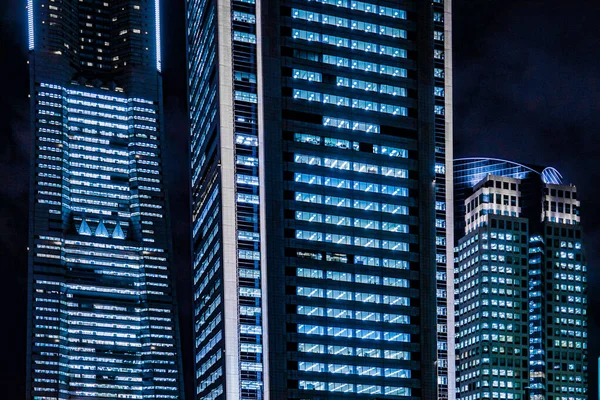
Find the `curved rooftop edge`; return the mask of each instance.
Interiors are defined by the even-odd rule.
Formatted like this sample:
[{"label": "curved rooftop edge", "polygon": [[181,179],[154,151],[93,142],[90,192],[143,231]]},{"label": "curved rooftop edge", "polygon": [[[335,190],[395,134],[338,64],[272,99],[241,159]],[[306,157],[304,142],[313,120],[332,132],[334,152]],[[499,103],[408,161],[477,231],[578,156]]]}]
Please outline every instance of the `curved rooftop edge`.
[{"label": "curved rooftop edge", "polygon": [[542,172],[542,178],[545,183],[554,184],[562,184],[563,182],[563,178],[559,171],[553,167],[546,167]]},{"label": "curved rooftop edge", "polygon": [[520,179],[524,179],[532,173],[541,176],[543,182],[549,184],[563,184],[563,176],[556,168],[522,164],[514,161],[502,159],[486,157],[467,157],[454,159],[455,184],[460,186],[465,185],[472,187],[474,186],[489,174],[504,176]]}]

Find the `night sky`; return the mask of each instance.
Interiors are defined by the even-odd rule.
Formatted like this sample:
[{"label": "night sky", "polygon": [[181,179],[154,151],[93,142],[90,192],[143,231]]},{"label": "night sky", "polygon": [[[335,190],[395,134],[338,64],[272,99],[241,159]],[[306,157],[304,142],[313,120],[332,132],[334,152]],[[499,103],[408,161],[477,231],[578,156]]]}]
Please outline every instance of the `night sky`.
[{"label": "night sky", "polygon": [[[582,205],[581,213],[589,275],[589,399],[597,399],[597,360],[600,349],[600,300],[598,261],[600,257],[600,212],[595,211],[600,197],[600,170],[597,156],[600,130],[600,37],[600,1],[516,0],[454,0],[454,124],[455,156],[487,156],[556,167],[567,181],[577,185]],[[22,399],[24,395],[25,363],[28,201],[31,136],[29,129],[26,12],[24,0],[2,0],[0,53],[2,84],[0,91],[0,252],[2,273],[0,277],[0,309],[2,313],[0,372],[0,398],[5,399]],[[173,266],[177,279],[186,377],[191,383],[191,274],[189,270],[188,137],[186,110],[184,0],[163,0],[164,105],[166,134],[165,153],[166,184],[170,198],[173,236]],[[193,392],[188,384],[188,399]]]}]

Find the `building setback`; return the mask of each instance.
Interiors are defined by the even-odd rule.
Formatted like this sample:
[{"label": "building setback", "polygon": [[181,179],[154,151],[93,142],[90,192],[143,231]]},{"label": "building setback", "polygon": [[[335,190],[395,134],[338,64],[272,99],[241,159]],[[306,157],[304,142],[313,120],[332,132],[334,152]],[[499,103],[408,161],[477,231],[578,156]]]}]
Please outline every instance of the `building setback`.
[{"label": "building setback", "polygon": [[563,184],[561,175],[555,169],[524,165],[504,160],[473,158],[455,160],[456,197],[463,200],[464,220],[464,234],[457,247],[456,274],[457,318],[457,397],[461,399],[497,398],[542,400],[587,399],[587,291],[585,258],[582,247],[579,208],[575,186]]},{"label": "building setback", "polygon": [[452,291],[446,286],[452,283],[453,237],[445,229],[452,226],[451,55],[451,2],[322,0],[188,0],[187,5],[188,74],[191,133],[193,270],[194,280],[195,395],[197,399],[351,399],[396,398],[431,399],[453,397],[453,312]]},{"label": "building setback", "polygon": [[466,234],[459,241],[456,275],[457,333],[457,386],[460,399],[469,400],[480,399],[523,399],[528,375],[527,293],[528,287],[527,271],[528,257],[528,220],[520,217],[520,200],[519,181],[515,179],[490,175],[476,186],[473,194],[466,199]]},{"label": "building setback", "polygon": [[159,2],[80,0],[76,1],[30,0],[27,5],[30,55],[31,130],[33,134],[32,183],[30,203],[27,399],[83,399],[87,398],[182,399],[182,387],[176,307],[170,269],[168,226],[162,170],[162,110],[160,65]]}]

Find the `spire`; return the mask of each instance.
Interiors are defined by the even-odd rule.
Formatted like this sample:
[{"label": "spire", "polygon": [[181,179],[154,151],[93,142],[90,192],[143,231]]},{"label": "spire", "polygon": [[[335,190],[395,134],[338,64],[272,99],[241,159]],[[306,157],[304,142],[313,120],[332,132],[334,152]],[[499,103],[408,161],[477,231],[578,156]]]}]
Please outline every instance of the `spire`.
[{"label": "spire", "polygon": [[92,234],[92,233],[85,219],[83,219],[80,225],[78,232],[80,235],[91,236]]},{"label": "spire", "polygon": [[104,222],[100,222],[96,229],[95,234],[95,236],[100,237],[109,237],[108,231],[107,230],[103,223]]},{"label": "spire", "polygon": [[121,227],[119,222],[118,221],[112,233],[112,237],[116,239],[125,239],[125,235]]}]

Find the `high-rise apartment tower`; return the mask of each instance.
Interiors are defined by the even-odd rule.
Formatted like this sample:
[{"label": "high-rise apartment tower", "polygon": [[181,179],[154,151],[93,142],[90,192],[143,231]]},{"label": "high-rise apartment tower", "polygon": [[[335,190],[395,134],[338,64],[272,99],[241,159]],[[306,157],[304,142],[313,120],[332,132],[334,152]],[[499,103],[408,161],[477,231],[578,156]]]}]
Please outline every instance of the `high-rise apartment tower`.
[{"label": "high-rise apartment tower", "polygon": [[191,128],[192,215],[194,290],[196,399],[435,399],[453,397],[453,320],[451,291],[453,248],[452,227],[451,1],[321,0],[187,0],[188,75]]},{"label": "high-rise apartment tower", "polygon": [[27,399],[82,399],[113,398],[144,399],[180,399],[182,391],[177,318],[170,266],[169,237],[161,157],[163,149],[159,1],[29,0],[27,4],[30,58],[31,128],[33,136],[32,183],[30,207]]}]

